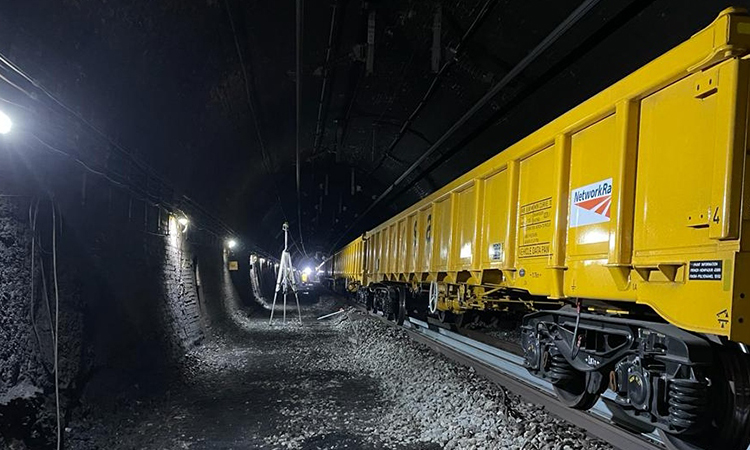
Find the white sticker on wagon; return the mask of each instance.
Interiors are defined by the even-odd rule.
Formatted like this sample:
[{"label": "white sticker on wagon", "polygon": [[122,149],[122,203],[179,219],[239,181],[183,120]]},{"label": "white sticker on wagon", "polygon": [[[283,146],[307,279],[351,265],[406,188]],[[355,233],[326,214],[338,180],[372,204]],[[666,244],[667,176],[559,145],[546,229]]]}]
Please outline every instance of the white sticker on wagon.
[{"label": "white sticker on wagon", "polygon": [[571,194],[569,221],[569,228],[601,223],[610,221],[610,216],[612,196],[612,177],[611,178],[574,189]]}]

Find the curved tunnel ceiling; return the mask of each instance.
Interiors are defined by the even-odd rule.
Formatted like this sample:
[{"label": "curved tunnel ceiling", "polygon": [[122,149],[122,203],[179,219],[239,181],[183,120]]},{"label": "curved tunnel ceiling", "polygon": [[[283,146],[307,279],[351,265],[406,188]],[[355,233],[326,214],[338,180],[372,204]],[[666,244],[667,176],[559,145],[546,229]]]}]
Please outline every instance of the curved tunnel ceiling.
[{"label": "curved tunnel ceiling", "polygon": [[[581,0],[538,3],[518,0],[371,1],[347,0],[305,1],[301,85],[301,224],[297,220],[295,173],[295,1],[228,0],[127,2],[118,0],[29,0],[0,4],[0,50],[86,120],[155,169],[176,188],[269,252],[279,251],[281,222],[288,219],[297,237],[300,224],[307,253],[326,252],[341,238],[351,238],[424,196],[691,35],[712,20],[729,2],[685,2],[674,0],[612,0],[601,2],[446,142],[365,218],[359,215],[452,124],[580,4]],[[0,79],[0,99],[7,110],[22,117],[26,127],[97,162],[105,150],[83,139],[88,130],[58,121],[33,100]],[[396,146],[391,145],[405,122],[423,100],[440,67],[455,58],[443,74]],[[14,74],[2,66],[0,75],[12,80]],[[108,156],[104,162],[107,170],[118,170]]]}]

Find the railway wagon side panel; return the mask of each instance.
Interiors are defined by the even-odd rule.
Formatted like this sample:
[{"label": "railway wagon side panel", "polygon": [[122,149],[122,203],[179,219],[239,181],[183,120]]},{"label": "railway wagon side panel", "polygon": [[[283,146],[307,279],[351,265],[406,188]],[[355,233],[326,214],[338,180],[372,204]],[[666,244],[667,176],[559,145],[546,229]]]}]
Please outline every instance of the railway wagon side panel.
[{"label": "railway wagon side panel", "polygon": [[370,264],[371,268],[370,273],[372,278],[371,281],[376,281],[378,276],[379,260],[380,256],[379,251],[379,234],[376,229],[372,231],[368,232],[368,250],[371,256],[369,265]]},{"label": "railway wagon side panel", "polygon": [[399,239],[399,228],[398,223],[395,222],[390,224],[388,228],[389,232],[388,261],[386,273],[391,276],[397,272],[397,267],[399,258],[400,246],[398,241]]},{"label": "railway wagon side panel", "polygon": [[335,277],[338,278],[343,276],[342,265],[343,267],[343,248],[333,256],[333,268],[332,272]]},{"label": "railway wagon side panel", "polygon": [[383,278],[388,271],[389,255],[389,249],[390,239],[389,230],[387,226],[380,231],[381,239],[380,243],[381,245],[381,258],[379,268],[379,272]]},{"label": "railway wagon side panel", "polygon": [[[647,303],[669,321],[677,324],[690,323],[690,329],[724,334],[729,327],[727,320],[732,310],[734,284],[732,266],[738,248],[741,184],[746,146],[745,140],[749,61],[735,58],[681,80],[645,98],[641,101],[633,239],[633,265],[638,274],[634,281],[637,285],[639,301]],[[738,326],[745,317],[739,313],[736,317]],[[737,296],[737,303],[745,303]]]},{"label": "railway wagon side panel", "polygon": [[349,278],[354,278],[357,274],[357,252],[358,246],[356,241],[349,249],[348,259],[347,274]]},{"label": "railway wagon side panel", "polygon": [[333,256],[331,260],[333,267],[332,272],[336,278],[345,278],[349,281],[356,281],[360,283],[364,283],[363,272],[363,241],[361,237],[348,244]]},{"label": "railway wagon side panel", "polygon": [[406,268],[405,273],[410,275],[417,272],[419,253],[419,246],[421,233],[417,213],[408,216],[407,234],[409,238],[409,242],[402,256],[406,262]]},{"label": "railway wagon side panel", "polygon": [[455,215],[454,219],[455,223],[455,227],[453,233],[455,240],[452,245],[453,263],[450,268],[453,271],[466,271],[471,270],[474,266],[477,250],[477,236],[476,232],[477,222],[477,196],[479,190],[476,185],[477,183],[473,181],[466,186],[458,190],[455,195]]},{"label": "railway wagon side panel", "polygon": [[380,250],[379,243],[380,238],[379,233],[373,232],[370,237],[370,241],[368,247],[372,258],[371,265],[372,266],[371,273],[373,277],[373,281],[378,280],[379,258],[380,258],[379,251]]},{"label": "railway wagon side panel", "polygon": [[375,248],[374,251],[375,255],[374,268],[374,273],[377,280],[382,280],[383,249],[384,241],[384,235],[383,230],[376,230],[374,233],[374,244]]},{"label": "railway wagon side panel", "polygon": [[356,280],[361,283],[363,280],[363,268],[362,264],[363,262],[362,247],[363,243],[362,239],[357,239],[355,245],[353,249],[353,272],[352,277]]},{"label": "railway wagon side panel", "polygon": [[362,279],[362,284],[365,285],[369,283],[369,275],[370,273],[368,267],[369,258],[368,249],[368,240],[364,234],[361,238],[360,248],[358,252],[360,256],[360,271]]},{"label": "railway wagon side panel", "polygon": [[433,251],[433,237],[432,233],[433,225],[433,205],[430,204],[425,208],[420,209],[418,214],[420,225],[420,235],[419,252],[418,250],[419,258],[418,271],[424,273],[430,272],[431,262]]},{"label": "railway wagon side panel", "polygon": [[450,194],[434,202],[434,210],[431,229],[431,233],[434,235],[433,252],[433,258],[429,272],[447,272],[449,269],[449,265],[451,253],[452,232],[453,214],[452,216],[453,196]]},{"label": "railway wagon side panel", "polygon": [[613,186],[621,184],[619,165],[616,148],[617,114],[612,114],[572,134],[570,141],[570,169],[568,190],[569,200],[569,209],[567,233],[565,291],[568,296],[590,298],[617,298],[635,300],[633,295],[625,285],[621,294],[607,267],[610,245],[614,240],[611,225],[619,219],[613,205],[621,196],[621,190],[613,190]]},{"label": "railway wagon side panel", "polygon": [[352,244],[349,244],[344,250],[342,253],[342,275],[347,278],[349,277],[349,273],[350,273],[349,267],[350,253]]},{"label": "railway wagon side panel", "polygon": [[348,247],[352,244],[349,244],[333,255],[332,261],[333,269],[333,273],[336,278],[342,278],[346,276],[346,255]]},{"label": "railway wagon side panel", "polygon": [[349,260],[352,243],[348,244],[343,250],[341,254],[341,276],[348,278],[349,276]]},{"label": "railway wagon side panel", "polygon": [[553,197],[553,187],[550,181],[554,179],[555,171],[553,145],[545,147],[520,161],[520,167],[518,191],[518,215],[516,235],[517,275],[514,286],[527,290],[532,294],[549,295],[552,278],[548,270],[549,258],[552,253],[553,224],[552,213],[559,199]]},{"label": "railway wagon side panel", "polygon": [[355,263],[353,269],[354,269],[353,278],[357,280],[361,284],[365,282],[365,265],[365,241],[361,236],[355,240],[356,244],[353,250],[354,253],[353,256]]},{"label": "railway wagon side panel", "polygon": [[348,247],[346,254],[346,272],[347,278],[351,279],[354,273],[355,257],[354,251],[355,253],[356,244],[353,244]]},{"label": "railway wagon side panel", "polygon": [[381,253],[382,257],[380,267],[380,271],[383,277],[385,277],[388,271],[388,266],[390,261],[389,257],[390,237],[390,230],[386,225],[381,231]]},{"label": "railway wagon side panel", "polygon": [[391,235],[389,227],[385,226],[381,231],[382,238],[381,245],[381,258],[380,271],[383,277],[386,277],[389,271],[390,257]]},{"label": "railway wagon side panel", "polygon": [[397,274],[404,274],[407,270],[407,259],[405,256],[408,250],[408,244],[409,236],[407,232],[408,228],[408,223],[409,217],[401,219],[398,223],[398,250],[396,256],[396,263],[394,271]]},{"label": "railway wagon side panel", "polygon": [[381,229],[382,239],[382,256],[380,268],[380,272],[382,273],[383,277],[387,277],[390,271],[391,259],[391,246],[392,248],[391,240],[392,234],[388,224]]},{"label": "railway wagon side panel", "polygon": [[[564,281],[561,296],[636,301],[649,305],[671,323],[695,331],[729,335],[731,310],[736,302],[738,312],[746,308],[740,297],[734,299],[733,264],[739,248],[739,203],[743,173],[750,61],[733,58],[654,90],[615,103],[610,114],[578,124],[555,136],[555,144],[520,160],[516,249],[517,253],[516,278],[511,284],[535,294],[558,297],[559,281]],[[737,315],[737,325],[744,323],[746,311]],[[714,269],[714,280],[701,274]]]},{"label": "railway wagon side panel", "polygon": [[373,263],[374,259],[373,251],[375,246],[374,245],[374,237],[372,233],[368,232],[365,237],[366,241],[366,244],[364,248],[365,255],[365,269],[368,277],[368,281],[372,281],[372,277],[374,273],[374,267]]},{"label": "railway wagon side panel", "polygon": [[508,220],[511,213],[508,206],[509,194],[511,189],[507,166],[501,170],[490,174],[483,179],[484,191],[481,207],[484,214],[481,228],[483,247],[480,252],[481,264],[480,268],[484,270],[495,269],[501,269],[506,259],[509,243],[507,242]]}]

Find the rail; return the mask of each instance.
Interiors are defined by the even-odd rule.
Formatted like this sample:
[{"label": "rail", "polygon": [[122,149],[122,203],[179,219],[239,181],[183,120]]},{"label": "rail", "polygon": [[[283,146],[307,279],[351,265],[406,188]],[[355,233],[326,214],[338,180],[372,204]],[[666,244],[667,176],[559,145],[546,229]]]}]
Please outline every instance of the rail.
[{"label": "rail", "polygon": [[[614,396],[609,392],[605,393],[592,409],[584,411],[569,408],[560,403],[556,398],[551,384],[530,374],[523,365],[523,357],[443,328],[432,326],[421,320],[409,317],[403,327],[412,339],[459,363],[473,368],[477,372],[530,402],[542,406],[552,414],[583,429],[588,433],[621,450],[641,449],[648,450],[665,450],[665,444],[657,432],[637,433],[624,429],[613,422],[614,415],[606,403],[614,401]],[[395,325],[395,323],[382,319],[388,324]]]}]

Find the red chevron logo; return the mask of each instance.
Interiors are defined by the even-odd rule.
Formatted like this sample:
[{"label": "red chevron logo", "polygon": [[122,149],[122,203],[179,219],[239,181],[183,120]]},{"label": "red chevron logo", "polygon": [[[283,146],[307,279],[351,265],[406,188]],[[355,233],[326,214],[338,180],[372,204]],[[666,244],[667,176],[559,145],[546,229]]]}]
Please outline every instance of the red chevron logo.
[{"label": "red chevron logo", "polygon": [[582,208],[607,217],[608,219],[610,216],[611,194],[603,196],[580,201],[575,203],[575,205]]},{"label": "red chevron logo", "polygon": [[610,221],[610,217],[613,189],[612,179],[610,178],[598,182],[576,188],[571,191],[571,197],[568,227],[573,228],[601,223]]}]

